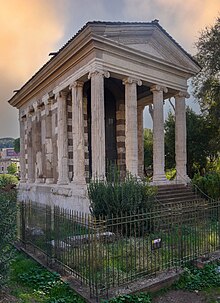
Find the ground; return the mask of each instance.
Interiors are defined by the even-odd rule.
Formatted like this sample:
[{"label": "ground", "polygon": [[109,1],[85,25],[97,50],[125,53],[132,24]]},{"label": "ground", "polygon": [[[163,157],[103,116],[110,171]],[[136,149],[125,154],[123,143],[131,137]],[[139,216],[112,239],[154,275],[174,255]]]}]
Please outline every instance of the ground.
[{"label": "ground", "polygon": [[[214,290],[213,289],[208,292],[204,293],[204,292],[195,293],[197,292],[191,292],[179,290],[171,290],[167,292],[162,294],[154,299],[152,303],[216,303],[220,302],[220,289]],[[3,293],[1,294],[0,295],[0,303],[17,303],[21,302],[20,300],[9,294],[9,290],[5,289]],[[37,303],[37,301],[33,300],[35,301],[31,301],[31,303]]]},{"label": "ground", "polygon": [[161,295],[153,300],[153,303],[208,303],[211,301],[207,301],[206,295],[202,293],[191,292],[179,290],[171,290],[166,293]]}]

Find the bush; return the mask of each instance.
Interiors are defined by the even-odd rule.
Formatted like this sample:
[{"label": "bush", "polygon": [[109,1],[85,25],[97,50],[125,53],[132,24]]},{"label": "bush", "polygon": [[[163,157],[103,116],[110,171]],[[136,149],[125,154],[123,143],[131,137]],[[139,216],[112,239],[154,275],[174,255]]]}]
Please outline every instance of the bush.
[{"label": "bush", "polygon": [[9,271],[10,260],[11,261],[13,257],[13,249],[11,243],[15,239],[16,223],[16,191],[12,191],[3,193],[0,192],[0,290],[7,280]]},{"label": "bush", "polygon": [[203,177],[198,174],[194,176],[193,180],[193,184],[197,185],[205,194],[214,199],[219,199],[220,197],[220,173],[215,172],[211,173],[208,173],[204,176]]},{"label": "bush", "polygon": [[18,182],[18,178],[16,176],[8,174],[0,174],[0,189],[7,188],[9,185],[9,187],[17,184]]},{"label": "bush", "polygon": [[208,288],[216,287],[220,287],[220,275],[218,271],[218,268],[216,264],[212,264],[208,265],[205,265],[203,269],[199,269],[192,266],[185,268],[185,271],[175,286],[178,289],[185,289],[191,291],[196,290],[200,290]]},{"label": "bush", "polygon": [[148,185],[147,181],[141,181],[131,175],[127,175],[124,181],[120,180],[118,173],[116,173],[109,178],[109,175],[106,181],[95,180],[90,182],[88,186],[88,193],[91,204],[91,212],[96,218],[106,216],[110,218],[113,216],[117,216],[121,214],[133,214],[138,212],[142,210],[149,210],[152,205],[156,191],[154,187]]},{"label": "bush", "polygon": [[121,295],[119,296],[114,298],[109,300],[110,301],[105,301],[102,303],[133,303],[137,302],[144,303],[151,303],[152,301],[150,295],[145,293],[140,293],[138,294]]}]

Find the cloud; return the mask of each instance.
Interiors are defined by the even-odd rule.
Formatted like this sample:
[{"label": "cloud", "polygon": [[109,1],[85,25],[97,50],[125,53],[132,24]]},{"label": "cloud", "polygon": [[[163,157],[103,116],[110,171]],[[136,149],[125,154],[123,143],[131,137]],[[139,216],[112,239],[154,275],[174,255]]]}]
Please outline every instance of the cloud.
[{"label": "cloud", "polygon": [[0,61],[0,71],[5,73],[15,79],[20,83],[24,81],[49,58],[47,56],[50,51],[52,51],[58,39],[62,38],[63,30],[62,21],[51,4],[51,1],[37,0],[11,0],[9,1],[2,1],[0,13],[0,24],[1,58],[5,59]]},{"label": "cloud", "polygon": [[56,42],[62,37],[64,29],[63,26],[63,19],[59,16],[59,12],[53,4],[53,0],[10,0],[6,1],[1,1],[0,18],[0,39],[1,43],[0,54],[1,58],[0,63],[0,72],[1,76],[0,91],[0,137],[4,135],[9,135],[13,136],[18,134],[17,112],[7,104],[7,100],[12,96],[12,90],[17,89],[33,75],[49,58],[48,55],[50,51],[56,50]]},{"label": "cloud", "polygon": [[193,0],[189,1],[175,0],[124,0],[124,13],[129,19],[145,21],[150,21],[154,19],[159,19],[162,26],[188,51],[195,53],[195,49],[193,47],[195,42],[199,36],[199,32],[206,26],[214,24],[215,19],[220,11],[220,0]]}]

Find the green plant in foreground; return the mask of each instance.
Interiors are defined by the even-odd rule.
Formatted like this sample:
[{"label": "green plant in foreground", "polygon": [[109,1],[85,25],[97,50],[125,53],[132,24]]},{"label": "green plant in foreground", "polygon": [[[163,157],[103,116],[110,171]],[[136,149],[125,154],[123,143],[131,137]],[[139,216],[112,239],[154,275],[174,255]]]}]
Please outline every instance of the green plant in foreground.
[{"label": "green plant in foreground", "polygon": [[190,291],[197,290],[201,290],[214,287],[219,287],[220,285],[220,275],[217,270],[217,265],[215,264],[208,264],[210,265],[205,265],[203,269],[199,269],[191,266],[187,267],[177,283],[176,282],[175,288],[180,289],[185,289]]},{"label": "green plant in foreground", "polygon": [[49,303],[71,303],[75,302],[80,303],[86,302],[80,297],[70,288],[68,284],[62,281],[59,274],[50,272],[45,269],[32,260],[26,257],[19,253],[12,263],[11,278],[11,285],[16,285],[16,288],[22,289],[23,287],[25,291],[15,292],[13,293],[20,299],[22,299],[22,302],[31,302],[33,298],[37,300],[36,302]]},{"label": "green plant in foreground", "polygon": [[6,282],[8,278],[9,270],[10,263],[13,257],[13,252],[14,252],[13,248],[11,244],[15,237],[16,225],[16,191],[13,191],[5,193],[0,193],[0,289]]},{"label": "green plant in foreground", "polygon": [[145,303],[151,303],[152,301],[150,295],[145,293],[140,293],[138,294],[133,294],[121,295],[112,299],[111,298],[108,302],[107,300],[102,302],[103,303],[108,303],[106,302],[113,303],[138,303],[136,302]]},{"label": "green plant in foreground", "polygon": [[106,216],[109,218],[121,215],[122,214],[130,214],[139,212],[143,210],[148,211],[151,207],[154,201],[154,197],[156,193],[156,189],[148,184],[145,180],[141,181],[134,177],[128,174],[124,180],[121,180],[116,170],[116,172],[110,176],[104,181],[96,179],[90,182],[88,186],[88,192],[89,198],[91,202],[91,211],[93,215],[97,218]]},{"label": "green plant in foreground", "polygon": [[7,187],[9,185],[16,185],[18,182],[18,178],[16,176],[8,174],[0,174],[0,189]]}]

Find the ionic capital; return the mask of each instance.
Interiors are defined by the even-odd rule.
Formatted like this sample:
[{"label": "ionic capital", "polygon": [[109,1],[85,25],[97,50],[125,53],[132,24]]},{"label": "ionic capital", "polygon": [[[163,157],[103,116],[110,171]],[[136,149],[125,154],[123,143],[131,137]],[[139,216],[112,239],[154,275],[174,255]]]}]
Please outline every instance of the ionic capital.
[{"label": "ionic capital", "polygon": [[82,81],[74,81],[73,83],[69,85],[69,89],[71,90],[73,88],[79,87],[83,87],[84,86],[84,82]]},{"label": "ionic capital", "polygon": [[100,70],[99,69],[89,72],[88,79],[90,79],[95,76],[98,76],[106,78],[110,78],[110,74],[109,72],[105,70]]},{"label": "ionic capital", "polygon": [[123,85],[129,84],[133,84],[134,83],[138,85],[139,86],[143,85],[142,84],[142,81],[139,79],[131,77],[126,77],[128,78],[123,79]]},{"label": "ionic capital", "polygon": [[175,93],[175,98],[189,98],[190,96],[190,94],[186,91],[179,91],[176,95]]},{"label": "ionic capital", "polygon": [[167,93],[168,91],[167,87],[165,87],[157,84],[152,86],[151,87],[150,91],[152,92],[156,92],[154,91],[158,92],[162,92]]},{"label": "ionic capital", "polygon": [[44,105],[45,106],[50,106],[52,103],[54,99],[53,97],[48,94],[44,95],[42,98],[42,102]]},{"label": "ionic capital", "polygon": [[56,99],[60,98],[66,99],[68,92],[66,91],[61,90],[63,91],[59,91],[55,93],[55,99],[58,100]]},{"label": "ionic capital", "polygon": [[32,116],[33,115],[35,111],[33,105],[29,105],[31,106],[28,106],[27,110],[27,114],[28,116]]}]

